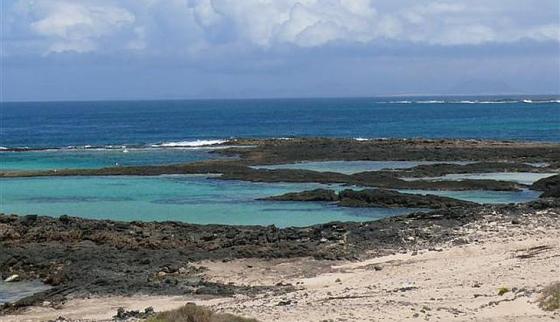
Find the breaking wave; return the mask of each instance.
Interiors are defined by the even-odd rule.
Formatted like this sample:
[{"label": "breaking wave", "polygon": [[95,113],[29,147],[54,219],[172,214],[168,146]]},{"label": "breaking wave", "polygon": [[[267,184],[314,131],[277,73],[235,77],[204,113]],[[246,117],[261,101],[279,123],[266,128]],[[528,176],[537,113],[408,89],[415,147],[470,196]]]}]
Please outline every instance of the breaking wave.
[{"label": "breaking wave", "polygon": [[510,99],[470,100],[466,99],[456,100],[407,100],[385,101],[378,103],[401,104],[514,104],[518,103],[529,104],[556,104],[560,103],[560,99],[533,99],[526,98],[522,99]]}]

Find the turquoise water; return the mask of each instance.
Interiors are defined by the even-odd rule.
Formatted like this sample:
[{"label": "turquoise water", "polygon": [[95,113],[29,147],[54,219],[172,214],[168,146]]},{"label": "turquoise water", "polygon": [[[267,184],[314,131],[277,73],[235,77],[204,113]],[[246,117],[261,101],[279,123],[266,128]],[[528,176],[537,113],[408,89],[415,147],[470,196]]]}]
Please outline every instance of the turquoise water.
[{"label": "turquoise water", "polygon": [[524,190],[515,192],[503,191],[484,191],[480,190],[468,191],[449,191],[427,190],[398,190],[405,193],[430,194],[460,199],[479,203],[494,204],[498,204],[519,203],[531,201],[537,199],[541,192],[525,189]]},{"label": "turquoise water", "polygon": [[149,221],[179,221],[200,224],[263,225],[273,224],[280,227],[291,226],[303,226],[334,221],[365,221],[408,212],[408,209],[390,209],[374,208],[362,209],[344,208],[325,203],[283,202],[260,201],[254,200],[257,198],[322,187],[327,188],[342,189],[337,185],[273,183],[274,184],[216,180],[205,176],[180,176],[136,177],[132,176],[114,177],[65,177],[0,179],[1,211],[5,213],[34,214],[57,216],[65,214],[88,218],[130,221],[136,220]]},{"label": "turquoise water", "polygon": [[0,152],[0,171],[25,170],[44,170],[74,168],[97,168],[117,166],[154,165],[184,163],[219,158],[220,154],[210,153],[210,149],[204,148],[178,149],[155,149],[127,149],[124,153],[122,149],[79,150],[75,149],[61,150],[28,151],[22,152]]},{"label": "turquoise water", "polygon": [[510,181],[530,185],[536,181],[551,176],[558,174],[556,173],[540,173],[518,172],[498,172],[496,173],[482,173],[460,174],[450,174],[443,176],[439,177],[419,178],[402,178],[405,180],[453,180],[476,179],[484,179],[495,180]]},{"label": "turquoise water", "polygon": [[[335,172],[347,174],[352,174],[367,171],[377,171],[385,169],[402,169],[411,168],[420,165],[441,163],[443,162],[421,161],[321,161],[317,162],[304,162],[285,164],[273,165],[255,166],[255,168],[274,169],[297,169],[310,170],[324,172]],[[446,162],[444,163],[466,164],[469,162]]]},{"label": "turquoise water", "polygon": [[[201,175],[174,175],[151,177],[121,176],[115,177],[68,177],[8,178],[0,179],[1,211],[5,213],[34,214],[57,216],[65,214],[88,218],[130,221],[136,220],[149,221],[180,221],[199,224],[266,225],[273,224],[280,227],[293,226],[303,226],[334,221],[366,221],[409,212],[411,209],[355,208],[344,208],[328,203],[259,201],[254,199],[285,193],[319,188],[344,189],[342,185],[328,185],[312,183],[256,183],[237,181],[224,181]],[[428,193],[487,203],[504,203],[528,201],[536,198],[539,194],[532,191],[510,192],[466,191],[457,192],[441,191],[419,191],[405,191],[405,192]]]}]

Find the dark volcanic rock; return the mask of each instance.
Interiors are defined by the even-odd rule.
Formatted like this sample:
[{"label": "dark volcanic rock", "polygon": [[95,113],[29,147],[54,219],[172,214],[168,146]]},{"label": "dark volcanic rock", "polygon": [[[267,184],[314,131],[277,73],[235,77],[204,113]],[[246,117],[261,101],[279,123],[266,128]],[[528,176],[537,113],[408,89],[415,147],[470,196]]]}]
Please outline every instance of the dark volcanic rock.
[{"label": "dark volcanic rock", "polygon": [[431,208],[433,209],[459,207],[468,207],[477,206],[478,204],[471,202],[451,198],[432,195],[423,195],[402,193],[395,191],[376,189],[368,189],[359,191],[351,190],[344,190],[339,193],[339,205],[347,207],[394,207],[417,208]]},{"label": "dark volcanic rock", "polygon": [[326,189],[315,189],[313,190],[300,192],[288,193],[282,195],[263,198],[260,200],[283,201],[335,201],[339,199],[335,191]]},{"label": "dark volcanic rock", "polygon": [[556,186],[545,191],[545,192],[540,195],[540,198],[560,198],[560,186]]},{"label": "dark volcanic rock", "polygon": [[476,206],[476,203],[451,198],[432,195],[408,194],[395,191],[380,189],[369,189],[357,191],[348,189],[342,191],[337,195],[333,190],[321,189],[284,194],[279,196],[274,196],[261,199],[261,200],[282,201],[338,201],[339,206],[348,207],[394,207],[417,208],[430,208],[434,209],[443,208]]},{"label": "dark volcanic rock", "polygon": [[537,181],[531,185],[531,189],[541,191],[544,193],[539,197],[544,198],[551,197],[560,198],[560,175],[556,175],[550,177],[544,178]]},{"label": "dark volcanic rock", "polygon": [[475,162],[477,163],[461,164],[457,164],[443,163],[419,165],[409,169],[403,169],[391,171],[401,177],[437,177],[449,174],[480,173],[505,172],[547,172],[552,170],[546,167],[538,167],[523,163],[505,162]]},{"label": "dark volcanic rock", "polygon": [[239,155],[242,159],[249,160],[254,164],[263,164],[286,163],[302,161],[354,160],[386,160],[467,161],[480,161],[501,162],[505,160],[519,162],[554,162],[560,159],[560,145],[552,143],[527,143],[469,140],[400,139],[358,141],[349,139],[311,138],[295,138],[290,140],[238,140],[230,143],[245,145],[255,145],[254,149],[234,148],[219,151],[227,155]]}]

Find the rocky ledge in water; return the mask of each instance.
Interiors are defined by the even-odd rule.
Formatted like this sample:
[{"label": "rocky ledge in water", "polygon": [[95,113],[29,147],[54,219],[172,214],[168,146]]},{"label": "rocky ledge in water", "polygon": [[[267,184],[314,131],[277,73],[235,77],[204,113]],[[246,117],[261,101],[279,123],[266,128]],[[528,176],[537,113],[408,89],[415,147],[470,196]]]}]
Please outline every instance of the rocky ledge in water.
[{"label": "rocky ledge in water", "polygon": [[[262,182],[305,182],[338,183],[390,189],[465,190],[517,191],[528,186],[512,182],[492,180],[443,180],[439,181],[423,180],[406,181],[399,177],[437,176],[452,173],[470,173],[506,171],[551,172],[559,165],[553,163],[560,158],[560,145],[548,143],[525,143],[461,140],[377,140],[359,141],[346,139],[300,138],[287,140],[235,140],[227,143],[233,147],[216,150],[214,153],[240,156],[235,160],[212,160],[178,165],[114,167],[98,169],[66,169],[42,171],[22,171],[0,172],[0,177],[69,176],[133,175],[194,174],[220,174],[219,179],[240,180]],[[423,161],[485,161],[468,165],[439,164],[419,166],[411,169],[392,171],[369,171],[350,175],[339,173],[292,169],[254,169],[252,165],[288,163],[306,161],[327,161],[329,160],[377,160],[381,161],[394,160]],[[538,167],[525,164],[523,162],[544,162],[553,164],[547,167]],[[248,149],[247,145],[254,146]]]},{"label": "rocky ledge in water", "polygon": [[539,191],[543,191],[540,197],[543,198],[550,198],[548,197],[560,198],[560,175],[556,175],[550,177],[541,179],[535,182],[531,187],[531,189]]},{"label": "rocky ledge in water", "polygon": [[226,261],[237,258],[286,258],[311,256],[320,259],[347,259],[388,254],[403,251],[438,247],[444,244],[457,244],[473,242],[457,228],[469,223],[489,230],[496,223],[503,225],[558,225],[560,217],[560,199],[542,199],[531,203],[515,205],[492,205],[450,208],[382,219],[363,223],[332,223],[299,228],[285,228],[249,226],[197,225],[173,222],[118,222],[106,220],[89,220],[64,216],[57,218],[37,216],[0,215],[0,274],[3,279],[15,276],[19,279],[39,279],[54,287],[47,291],[3,307],[0,314],[8,312],[22,306],[48,301],[53,304],[62,301],[67,297],[83,297],[91,295],[172,294],[253,294],[264,291],[288,292],[291,286],[257,288],[215,283],[204,280],[199,273],[204,268],[188,264],[205,259]]},{"label": "rocky ledge in water", "polygon": [[335,191],[326,189],[317,189],[307,191],[288,193],[282,195],[263,198],[260,200],[283,201],[322,201],[335,202],[339,205],[345,207],[384,207],[393,208],[397,207],[410,208],[429,208],[434,209],[458,207],[470,207],[477,206],[477,203],[460,200],[452,198],[433,195],[426,195],[402,193],[395,191],[380,189],[366,189],[357,191],[349,189],[343,190],[337,194]]},{"label": "rocky ledge in water", "polygon": [[534,143],[503,141],[473,140],[401,139],[376,139],[366,140],[319,138],[294,138],[286,140],[245,140],[241,139],[228,142],[233,145],[251,145],[255,148],[247,149],[233,147],[229,149],[221,150],[217,153],[229,155],[238,155],[241,159],[254,164],[266,164],[289,163],[305,161],[367,160],[378,161],[392,161],[396,160],[411,161],[461,161],[516,162],[522,163],[529,162],[546,162],[550,163],[560,161],[560,144],[554,143]]},{"label": "rocky ledge in water", "polygon": [[412,177],[416,178],[425,177],[439,177],[451,174],[487,173],[502,172],[520,172],[541,173],[558,172],[559,168],[555,165],[539,166],[524,163],[508,162],[474,162],[476,163],[462,164],[441,163],[435,164],[426,164],[420,165],[407,169],[392,170],[391,172],[399,177]]},{"label": "rocky ledge in water", "polygon": [[236,161],[204,161],[195,163],[180,165],[119,167],[96,169],[75,169],[19,172],[8,172],[0,173],[0,177],[72,176],[108,176],[127,175],[148,176],[174,174],[220,174],[213,179],[250,181],[255,182],[299,182],[336,183],[392,189],[454,190],[481,190],[504,191],[517,191],[528,186],[521,184],[507,181],[466,179],[467,180],[417,180],[411,181],[403,180],[397,177],[398,173],[393,173],[386,171],[374,171],[362,172],[349,175],[348,174],[297,169],[257,169],[240,164]]}]

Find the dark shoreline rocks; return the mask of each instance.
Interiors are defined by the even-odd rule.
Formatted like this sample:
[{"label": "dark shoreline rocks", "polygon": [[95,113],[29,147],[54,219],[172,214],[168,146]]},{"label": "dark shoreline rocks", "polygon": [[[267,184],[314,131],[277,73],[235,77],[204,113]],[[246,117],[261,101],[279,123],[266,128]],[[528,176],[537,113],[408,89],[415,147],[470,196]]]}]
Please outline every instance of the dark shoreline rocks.
[{"label": "dark shoreline rocks", "polygon": [[548,197],[560,198],[560,175],[555,175],[555,176],[544,178],[537,181],[531,186],[531,189],[541,191],[544,193],[539,197],[544,198],[550,198]]},{"label": "dark shoreline rocks", "polygon": [[333,190],[325,189],[315,189],[306,191],[288,193],[276,196],[261,198],[258,200],[279,201],[324,201],[328,202],[339,201],[337,193]]},{"label": "dark shoreline rocks", "polygon": [[291,193],[287,193],[282,195],[269,197],[260,199],[260,200],[281,201],[319,201],[336,202],[339,206],[346,207],[373,207],[396,208],[429,208],[434,209],[458,207],[469,207],[478,206],[479,204],[452,198],[430,195],[411,194],[382,189],[372,189],[356,190],[346,189],[337,194],[334,190],[320,189]]},{"label": "dark shoreline rocks", "polygon": [[261,140],[241,139],[229,141],[233,145],[255,145],[252,149],[233,148],[223,150],[219,152],[226,155],[237,155],[253,164],[266,164],[289,163],[304,161],[369,160],[388,161],[398,160],[409,161],[481,161],[502,162],[506,161],[515,162],[557,162],[560,158],[560,144],[550,143],[479,140],[451,139],[376,139],[361,141],[350,139],[318,138],[294,138],[287,140]]},{"label": "dark shoreline rocks", "polygon": [[443,208],[464,207],[471,207],[478,206],[477,203],[460,200],[452,198],[430,195],[407,194],[389,190],[375,189],[368,189],[359,191],[349,190],[344,190],[339,193],[339,205],[346,207],[384,207],[423,208],[439,209]]},{"label": "dark shoreline rocks", "polygon": [[[492,180],[404,180],[400,177],[440,176],[451,173],[470,173],[504,171],[517,171],[544,172],[558,170],[550,167],[535,167],[522,162],[548,162],[554,165],[560,157],[560,144],[544,143],[527,143],[463,140],[382,140],[360,141],[344,139],[309,138],[296,138],[289,140],[234,140],[228,143],[231,147],[213,151],[226,156],[240,156],[235,160],[212,160],[183,164],[152,166],[113,167],[98,169],[66,169],[43,171],[22,171],[0,172],[0,177],[73,176],[111,176],[126,175],[149,176],[172,174],[220,174],[216,179],[262,182],[302,182],[335,183],[390,189],[461,190],[518,191],[526,186],[512,182]],[[468,165],[446,164],[423,165],[408,169],[403,169],[392,171],[375,171],[363,172],[350,175],[340,173],[315,171],[296,169],[255,169],[250,165],[287,163],[305,161],[324,161],[326,160],[385,160],[482,161]],[[246,148],[247,144],[255,147]]]}]

